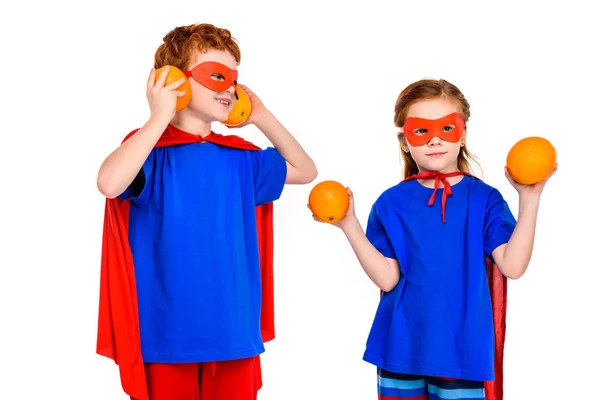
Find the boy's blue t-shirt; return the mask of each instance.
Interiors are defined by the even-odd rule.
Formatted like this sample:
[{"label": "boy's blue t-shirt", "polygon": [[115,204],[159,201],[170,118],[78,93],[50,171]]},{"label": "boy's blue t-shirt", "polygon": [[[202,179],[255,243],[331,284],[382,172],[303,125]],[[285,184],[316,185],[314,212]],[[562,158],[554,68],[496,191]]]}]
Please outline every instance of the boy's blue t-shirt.
[{"label": "boy's blue t-shirt", "polygon": [[129,238],[134,260],[141,334],[142,356],[145,362],[176,363],[218,361],[251,357],[264,352],[260,328],[261,301],[262,297],[256,217],[256,206],[271,202],[279,198],[282,192],[287,172],[285,159],[273,148],[256,151],[230,148],[204,142],[157,148],[153,149],[143,166],[141,178],[143,185],[141,192],[132,184],[119,198],[130,200]]},{"label": "boy's blue t-shirt", "polygon": [[494,380],[494,334],[491,299],[489,290],[485,260],[499,246],[509,241],[515,227],[516,220],[498,190],[472,177],[464,176],[453,188],[446,205],[446,223],[442,223],[441,210],[442,189],[438,189],[434,205],[427,206],[433,190],[424,186],[416,180],[405,181],[387,190],[376,200],[369,217],[366,234],[371,243],[386,257],[397,259],[401,269],[401,278],[393,290],[382,295],[367,342],[364,360],[392,372],[481,381]]}]

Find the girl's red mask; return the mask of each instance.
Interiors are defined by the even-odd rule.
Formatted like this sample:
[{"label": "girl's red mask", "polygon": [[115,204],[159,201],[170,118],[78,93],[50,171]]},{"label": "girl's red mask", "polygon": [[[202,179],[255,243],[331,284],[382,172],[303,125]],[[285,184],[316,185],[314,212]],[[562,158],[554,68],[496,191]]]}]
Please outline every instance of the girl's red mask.
[{"label": "girl's red mask", "polygon": [[407,118],[403,126],[403,131],[408,142],[413,146],[421,146],[426,144],[434,137],[438,137],[444,141],[453,142],[458,142],[462,137],[465,126],[464,120],[460,113],[453,113],[436,120],[417,118]]},{"label": "girl's red mask", "polygon": [[218,62],[205,62],[196,66],[190,70],[184,72],[185,76],[190,77],[210,90],[217,92],[222,92],[233,86],[237,86],[238,72]]}]

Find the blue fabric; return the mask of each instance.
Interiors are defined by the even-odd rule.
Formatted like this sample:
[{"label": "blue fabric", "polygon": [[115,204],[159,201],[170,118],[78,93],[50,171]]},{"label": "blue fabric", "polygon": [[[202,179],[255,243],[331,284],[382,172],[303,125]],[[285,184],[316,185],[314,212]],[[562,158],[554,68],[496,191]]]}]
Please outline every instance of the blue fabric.
[{"label": "blue fabric", "polygon": [[175,363],[217,361],[252,357],[265,351],[260,331],[261,285],[255,207],[278,199],[283,189],[287,172],[285,159],[273,148],[257,151],[235,149],[204,142],[153,149],[143,166],[143,191],[135,193],[133,184],[120,197],[131,201],[129,239],[134,259],[141,333],[142,355],[145,362]]},{"label": "blue fabric", "polygon": [[394,373],[377,368],[378,388],[378,394],[382,397],[393,399],[395,400],[410,399],[447,400],[485,400],[484,382],[480,381],[473,381],[457,379],[455,380],[447,380],[434,377]]},{"label": "blue fabric", "polygon": [[401,279],[394,289],[382,295],[367,342],[364,360],[386,370],[401,373],[481,381],[494,379],[494,336],[491,301],[487,278],[485,259],[494,249],[508,241],[517,222],[498,190],[472,177],[466,176],[452,187],[453,194],[448,197],[446,207],[446,223],[442,223],[441,206],[442,190],[438,190],[434,204],[428,207],[428,201],[433,191],[415,180],[405,181],[387,190],[376,200],[369,217],[366,234],[371,243],[386,257],[398,259],[401,270]]}]

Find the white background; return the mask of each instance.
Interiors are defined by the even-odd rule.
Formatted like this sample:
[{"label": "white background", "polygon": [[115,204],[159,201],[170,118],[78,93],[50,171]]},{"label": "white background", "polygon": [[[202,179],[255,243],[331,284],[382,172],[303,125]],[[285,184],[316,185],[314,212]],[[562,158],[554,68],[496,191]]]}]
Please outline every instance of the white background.
[{"label": "white background", "polygon": [[[375,368],[361,360],[379,293],[362,271],[342,233],[336,227],[314,223],[306,207],[309,190],[320,180],[336,179],[355,190],[357,213],[363,225],[375,197],[400,179],[399,152],[393,120],[394,101],[405,86],[423,77],[445,78],[458,86],[470,100],[469,147],[482,160],[486,181],[501,190],[516,214],[518,197],[503,175],[506,153],[522,136],[541,135],[551,140],[558,150],[560,169],[547,186],[542,199],[534,255],[527,273],[520,280],[510,282],[505,374],[506,399],[599,398],[592,390],[600,372],[599,321],[598,196],[599,124],[598,14],[582,1],[544,2],[431,2],[427,1],[363,2],[303,1],[266,4],[256,1],[188,1],[137,2],[125,1],[36,1],[4,5],[0,13],[2,72],[1,135],[0,347],[0,399],[125,399],[114,363],[95,354],[101,238],[104,199],[95,187],[96,173],[103,159],[129,131],[142,125],[149,116],[144,87],[156,50],[165,34],[175,26],[206,21],[230,29],[242,48],[240,82],[249,86],[298,139],[318,164],[320,175],[313,184],[287,188],[275,207],[276,261],[276,340],[268,344],[263,360],[264,385],[259,400],[330,399],[376,399]],[[268,143],[253,126],[234,132],[262,146]],[[218,123],[215,132],[232,133]]]}]

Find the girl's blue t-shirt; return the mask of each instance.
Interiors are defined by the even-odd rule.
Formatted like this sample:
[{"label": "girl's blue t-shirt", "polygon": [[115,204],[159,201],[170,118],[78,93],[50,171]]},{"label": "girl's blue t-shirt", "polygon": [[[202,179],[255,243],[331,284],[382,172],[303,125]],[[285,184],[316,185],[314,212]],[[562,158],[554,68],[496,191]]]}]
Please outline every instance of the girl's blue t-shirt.
[{"label": "girl's blue t-shirt", "polygon": [[433,206],[427,204],[434,190],[424,186],[416,180],[404,181],[386,190],[374,203],[369,217],[366,234],[371,243],[386,257],[398,260],[402,272],[399,282],[393,290],[382,295],[367,342],[364,360],[391,372],[481,381],[494,380],[494,332],[491,300],[484,257],[491,257],[492,251],[509,240],[515,227],[516,221],[507,204],[498,190],[473,177],[465,176],[453,187],[446,204],[446,223],[442,223],[441,204],[442,189],[438,189]]},{"label": "girl's blue t-shirt", "polygon": [[133,183],[119,198],[130,200],[129,240],[133,255],[138,299],[142,355],[144,362],[175,363],[219,361],[252,357],[264,351],[260,328],[261,284],[256,216],[256,206],[274,201],[281,195],[287,172],[285,159],[273,148],[257,151],[236,149],[205,142],[154,148],[142,167],[142,190],[136,190]]}]

